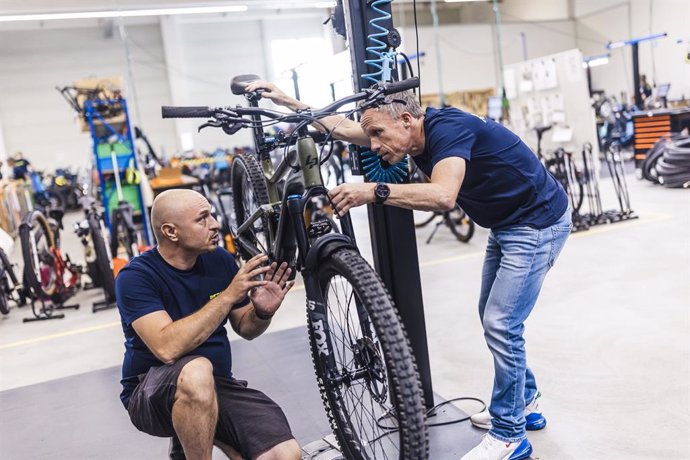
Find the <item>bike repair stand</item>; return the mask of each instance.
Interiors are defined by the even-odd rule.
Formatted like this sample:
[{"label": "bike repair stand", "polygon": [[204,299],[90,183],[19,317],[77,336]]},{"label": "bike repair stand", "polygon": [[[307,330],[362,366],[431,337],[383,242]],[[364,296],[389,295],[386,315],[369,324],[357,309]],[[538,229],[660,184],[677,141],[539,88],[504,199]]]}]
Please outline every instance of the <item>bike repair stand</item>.
[{"label": "bike repair stand", "polygon": [[[411,344],[420,376],[424,401],[429,417],[429,458],[435,460],[456,459],[478,444],[485,431],[473,428],[469,422],[452,424],[466,418],[466,413],[451,404],[440,405],[446,401],[434,393],[432,387],[415,230],[412,211],[390,206],[367,205],[375,266],[392,297],[399,312]],[[354,91],[360,91],[372,85],[372,78],[366,78],[366,74],[375,75],[378,80],[388,80],[387,76],[374,74],[381,66],[386,67],[392,53],[381,53],[375,64],[371,65],[371,48],[378,48],[377,44],[384,43],[385,51],[394,50],[401,42],[400,35],[393,27],[390,3],[374,2],[367,0],[344,0],[342,10],[336,8],[333,18],[333,25],[337,32],[346,36],[351,56]],[[323,460],[337,458],[325,452],[306,458]],[[353,161],[353,174],[359,173],[357,166]]]},{"label": "bike repair stand", "polygon": [[95,313],[98,311],[109,309],[116,307],[116,302],[111,302],[106,299],[108,298],[104,299],[105,300],[94,302],[92,305],[92,312]]},{"label": "bike repair stand", "polygon": [[23,318],[23,323],[38,321],[54,319],[61,319],[65,317],[62,313],[54,315],[51,313],[55,310],[72,309],[79,309],[80,305],[76,304],[70,305],[58,304],[52,303],[53,307],[47,310],[45,301],[41,298],[37,300],[41,302],[41,307],[38,313],[36,313],[35,304],[36,300],[31,299],[32,312],[34,313],[34,318]]},{"label": "bike repair stand", "polygon": [[[104,290],[104,300],[98,301],[92,303],[92,312],[95,313],[103,310],[110,309],[116,307],[116,301],[109,301],[107,295]],[[84,291],[97,288],[97,286],[93,282],[85,283],[83,289]]]}]

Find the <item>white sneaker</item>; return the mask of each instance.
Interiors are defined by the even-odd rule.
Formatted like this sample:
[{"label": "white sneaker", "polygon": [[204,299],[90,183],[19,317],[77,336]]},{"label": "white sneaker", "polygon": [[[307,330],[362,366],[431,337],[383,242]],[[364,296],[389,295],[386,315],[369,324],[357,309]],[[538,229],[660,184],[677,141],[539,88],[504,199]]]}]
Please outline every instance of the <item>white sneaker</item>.
[{"label": "white sneaker", "polygon": [[479,445],[478,445],[462,457],[461,460],[519,460],[524,459],[530,456],[533,450],[531,445],[526,438],[521,441],[515,442],[505,442],[497,439],[487,433],[482,439]]},{"label": "white sneaker", "polygon": [[[524,415],[526,420],[526,430],[531,431],[542,430],[546,425],[546,419],[542,414],[539,405],[539,400],[542,395],[538,391],[533,401],[525,407]],[[470,416],[471,423],[477,428],[489,430],[492,426],[492,417],[488,409],[484,411]]]}]

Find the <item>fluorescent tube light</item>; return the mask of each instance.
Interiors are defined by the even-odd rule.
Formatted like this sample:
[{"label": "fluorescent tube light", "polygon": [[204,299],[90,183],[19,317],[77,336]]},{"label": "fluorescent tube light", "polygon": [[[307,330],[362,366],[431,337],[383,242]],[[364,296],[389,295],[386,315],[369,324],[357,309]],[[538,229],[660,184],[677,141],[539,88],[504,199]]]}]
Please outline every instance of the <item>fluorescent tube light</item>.
[{"label": "fluorescent tube light", "polygon": [[583,67],[594,67],[604,65],[609,63],[610,54],[605,54],[590,56],[584,58]]},{"label": "fluorescent tube light", "polygon": [[37,21],[106,18],[131,17],[154,16],[195,14],[206,14],[221,13],[240,12],[247,11],[248,7],[245,5],[234,5],[230,6],[220,6],[198,7],[146,9],[124,10],[118,11],[114,10],[60,13],[31,14],[0,16],[0,22]]}]

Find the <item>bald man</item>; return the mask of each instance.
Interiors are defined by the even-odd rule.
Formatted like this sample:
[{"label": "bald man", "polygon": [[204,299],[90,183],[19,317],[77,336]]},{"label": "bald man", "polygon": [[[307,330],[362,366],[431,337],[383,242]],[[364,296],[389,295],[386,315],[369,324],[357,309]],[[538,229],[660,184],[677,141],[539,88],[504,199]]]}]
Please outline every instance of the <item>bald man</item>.
[{"label": "bald man", "polygon": [[212,215],[209,203],[201,194],[188,190],[170,190],[159,195],[153,203],[151,220],[158,243],[156,247],[131,260],[120,272],[116,281],[117,302],[126,339],[122,378],[121,399],[135,427],[151,435],[172,438],[171,458],[211,459],[214,444],[232,459],[284,460],[300,458],[300,449],[292,434],[285,415],[275,402],[259,391],[247,387],[247,383],[234,379],[231,370],[231,350],[225,327],[226,319],[239,335],[248,340],[263,334],[293,283],[289,281],[290,271],[286,264],[266,266],[267,256],[256,256],[239,269],[231,255],[219,246],[219,225]]}]

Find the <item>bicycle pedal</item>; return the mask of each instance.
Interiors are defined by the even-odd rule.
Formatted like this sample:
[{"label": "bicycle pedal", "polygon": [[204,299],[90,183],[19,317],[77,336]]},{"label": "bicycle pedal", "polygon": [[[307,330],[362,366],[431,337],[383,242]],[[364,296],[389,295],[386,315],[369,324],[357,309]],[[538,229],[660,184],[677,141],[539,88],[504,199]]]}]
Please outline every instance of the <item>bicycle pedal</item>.
[{"label": "bicycle pedal", "polygon": [[331,223],[327,220],[319,220],[321,221],[312,222],[308,229],[308,234],[310,238],[317,238],[327,234],[331,232],[333,228]]}]

